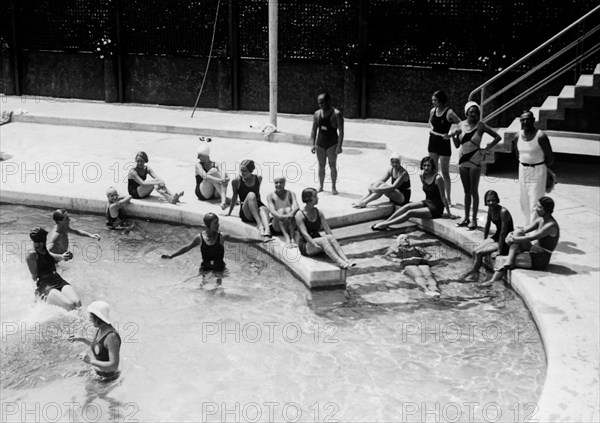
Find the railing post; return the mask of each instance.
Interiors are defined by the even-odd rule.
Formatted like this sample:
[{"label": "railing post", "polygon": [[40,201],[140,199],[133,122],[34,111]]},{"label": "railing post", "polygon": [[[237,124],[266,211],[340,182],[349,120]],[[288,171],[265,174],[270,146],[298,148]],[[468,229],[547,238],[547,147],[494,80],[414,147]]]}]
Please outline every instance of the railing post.
[{"label": "railing post", "polygon": [[12,49],[13,53],[13,64],[14,74],[15,94],[20,97],[21,94],[21,89],[20,66],[20,57],[19,44],[17,36],[16,6],[15,0],[11,0],[11,20],[13,43]]},{"label": "railing post", "polygon": [[480,103],[481,114],[480,119],[483,119],[484,115],[484,105],[483,105],[485,98],[485,88],[484,86],[481,90],[480,99]]}]

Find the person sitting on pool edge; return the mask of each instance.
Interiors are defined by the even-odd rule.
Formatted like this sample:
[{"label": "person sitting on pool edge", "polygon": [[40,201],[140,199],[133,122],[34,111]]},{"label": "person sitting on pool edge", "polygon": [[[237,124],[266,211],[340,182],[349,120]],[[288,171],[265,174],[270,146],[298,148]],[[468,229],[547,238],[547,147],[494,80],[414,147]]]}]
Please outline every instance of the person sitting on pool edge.
[{"label": "person sitting on pool edge", "polygon": [[210,160],[210,148],[206,142],[202,142],[197,151],[198,162],[195,166],[195,173],[196,183],[195,194],[199,200],[204,201],[215,199],[220,199],[220,205],[224,211],[227,207],[227,186],[230,180],[226,173],[221,171],[216,162]]},{"label": "person sitting on pool edge", "polygon": [[[357,208],[364,208],[369,203],[379,198],[384,194],[394,204],[401,206],[409,202],[411,194],[411,184],[409,174],[401,165],[400,155],[395,152],[391,154],[390,161],[391,166],[382,178],[372,183],[367,190],[370,191],[357,202],[353,203],[352,207]],[[389,179],[391,179],[390,183],[385,182]]]},{"label": "person sitting on pool edge", "polygon": [[47,244],[47,247],[50,252],[56,254],[62,254],[69,250],[69,239],[68,234],[70,233],[81,236],[93,238],[99,241],[101,238],[99,234],[92,234],[83,230],[72,228],[70,225],[71,220],[69,214],[66,209],[57,209],[53,214],[53,218],[55,225],[52,230],[49,237],[50,239]]},{"label": "person sitting on pool edge", "polygon": [[54,254],[48,251],[46,247],[46,243],[48,232],[39,226],[31,230],[30,237],[33,242],[33,251],[29,252],[26,257],[26,261],[33,280],[36,282],[37,287],[35,292],[36,297],[50,304],[58,306],[70,311],[81,306],[81,302],[77,293],[72,286],[61,277],[56,271],[56,262],[72,260],[73,254],[68,251],[61,254]]},{"label": "person sitting on pool edge", "polygon": [[221,284],[226,265],[224,258],[226,241],[237,243],[259,243],[271,241],[270,240],[247,238],[242,238],[219,232],[219,219],[215,213],[207,213],[203,219],[206,229],[192,239],[193,240],[172,254],[165,254],[161,255],[161,259],[171,259],[188,252],[199,245],[202,259],[199,271],[202,276],[213,272],[217,278],[217,285]]},{"label": "person sitting on pool edge", "polygon": [[269,225],[269,209],[262,203],[260,195],[260,188],[262,180],[262,176],[252,174],[255,169],[255,164],[253,160],[243,160],[240,165],[240,173],[238,177],[232,181],[232,197],[230,206],[227,215],[230,215],[237,202],[238,195],[241,203],[239,213],[241,220],[246,223],[256,222],[260,237],[271,237]]},{"label": "person sitting on pool edge", "polygon": [[[149,197],[154,189],[166,199],[170,203],[175,204],[179,202],[179,198],[184,195],[183,191],[173,194],[166,186],[163,180],[157,176],[155,172],[146,164],[149,160],[148,155],[143,151],[139,151],[135,157],[136,166],[129,171],[128,178],[128,193],[135,199],[141,199]],[[152,179],[146,180],[149,174]]]},{"label": "person sitting on pool edge", "polygon": [[110,305],[104,301],[95,301],[88,306],[87,310],[90,314],[90,320],[97,329],[96,333],[92,341],[82,337],[69,336],[68,340],[71,342],[81,342],[90,346],[91,352],[82,352],[80,355],[81,360],[93,366],[98,376],[105,382],[116,380],[120,374],[119,370],[121,339],[119,334],[112,324],[110,317]]},{"label": "person sitting on pool edge", "polygon": [[387,255],[393,258],[394,261],[398,260],[404,268],[404,274],[412,278],[417,285],[424,290],[425,294],[429,296],[439,296],[440,294],[437,286],[437,282],[431,271],[428,260],[430,255],[417,247],[411,246],[409,237],[405,234],[400,234],[396,240],[396,248],[391,248]]},{"label": "person sitting on pool edge", "polygon": [[106,226],[111,229],[130,229],[133,225],[125,221],[122,212],[123,207],[131,202],[132,196],[128,195],[124,197],[119,196],[117,190],[113,187],[109,187],[106,192],[108,203],[106,209]]},{"label": "person sitting on pool edge", "polygon": [[273,233],[283,235],[285,244],[294,243],[294,233],[296,228],[295,221],[295,215],[299,208],[295,194],[285,188],[286,181],[284,177],[278,177],[274,179],[275,191],[267,195],[267,206],[273,218],[271,225]]},{"label": "person sitting on pool edge", "polygon": [[[295,216],[297,226],[299,233],[298,247],[302,255],[307,256],[314,256],[323,252],[336,263],[336,265],[342,269],[347,269],[356,265],[354,262],[350,262],[348,258],[344,253],[340,245],[333,235],[322,211],[315,207],[318,202],[318,193],[316,189],[312,188],[305,188],[302,193],[302,200],[306,207],[298,211]],[[318,232],[324,230],[326,234],[323,236]]]},{"label": "person sitting on pool edge", "polygon": [[[473,251],[473,266],[464,276],[465,279],[470,280],[478,277],[482,262],[484,257],[488,255],[505,255],[509,253],[509,248],[506,242],[507,235],[514,230],[513,221],[511,214],[507,209],[499,204],[500,200],[496,191],[490,190],[484,194],[484,202],[488,207],[487,221],[484,229],[483,240]],[[496,230],[493,236],[488,239],[491,223],[494,223]]]},{"label": "person sitting on pool edge", "polygon": [[536,205],[535,210],[539,218],[526,228],[512,232],[506,237],[506,244],[510,246],[508,256],[497,256],[494,267],[495,273],[489,281],[479,284],[483,287],[491,286],[496,281],[502,280],[508,270],[515,268],[543,270],[548,267],[552,253],[557,246],[560,234],[559,225],[552,215],[555,205],[553,200],[549,197],[544,196],[539,199]]}]

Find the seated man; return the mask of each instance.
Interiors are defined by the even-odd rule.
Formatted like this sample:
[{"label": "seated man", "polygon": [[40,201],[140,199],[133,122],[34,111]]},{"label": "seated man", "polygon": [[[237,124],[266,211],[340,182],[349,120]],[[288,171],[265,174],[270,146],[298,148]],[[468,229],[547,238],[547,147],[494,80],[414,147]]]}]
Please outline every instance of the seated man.
[{"label": "seated man", "polygon": [[[491,286],[493,282],[501,280],[505,275],[507,270],[515,268],[542,270],[548,267],[552,253],[557,246],[560,234],[559,225],[552,215],[555,205],[553,200],[549,197],[541,197],[536,204],[535,210],[539,218],[526,228],[512,232],[506,237],[506,243],[509,247],[509,251],[508,256],[497,256],[494,268],[495,272],[492,278],[488,281],[479,285],[485,287]],[[532,240],[537,242],[532,244]]]},{"label": "seated man", "polygon": [[400,234],[396,240],[397,249],[391,248],[387,255],[393,258],[394,261],[399,261],[404,268],[404,273],[413,279],[416,284],[423,289],[426,295],[431,296],[439,296],[440,294],[437,286],[437,282],[431,271],[428,259],[430,255],[417,247],[411,246],[409,238],[406,234]]},{"label": "seated man", "polygon": [[286,244],[294,243],[294,232],[296,227],[295,222],[295,215],[299,208],[295,194],[285,188],[286,181],[284,177],[278,177],[274,179],[275,191],[267,195],[267,206],[273,218],[271,223],[272,231],[276,234],[283,234],[284,240]]}]

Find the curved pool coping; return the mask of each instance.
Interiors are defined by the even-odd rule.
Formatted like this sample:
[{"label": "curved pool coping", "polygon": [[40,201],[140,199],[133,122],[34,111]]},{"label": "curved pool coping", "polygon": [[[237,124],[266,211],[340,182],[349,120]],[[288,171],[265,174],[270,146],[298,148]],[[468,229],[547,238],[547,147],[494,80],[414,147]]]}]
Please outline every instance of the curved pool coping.
[{"label": "curved pool coping", "polygon": [[[598,343],[583,329],[590,328],[583,323],[593,318],[594,310],[581,303],[581,298],[576,297],[564,279],[545,272],[516,270],[509,273],[508,282],[524,299],[540,331],[547,359],[547,372],[537,411],[530,421],[551,422],[593,422],[599,419],[598,404],[599,391],[598,386]],[[6,203],[52,207],[63,207],[82,212],[103,214],[106,206],[105,201],[47,194],[33,196],[29,193],[1,190],[0,202]],[[181,224],[202,225],[203,212],[178,209],[160,202],[136,202],[134,216]],[[451,243],[470,254],[473,247],[481,241],[476,232],[456,230],[453,221],[441,219],[437,220],[413,219],[419,227]],[[235,220],[229,220],[223,224],[235,233],[252,237],[256,230]],[[343,272],[326,263],[315,262],[317,267],[324,266],[326,271]],[[298,271],[291,269],[291,262],[275,257],[298,276]],[[263,248],[266,253],[275,256],[273,249]],[[338,273],[340,278],[345,279],[345,274]]]}]

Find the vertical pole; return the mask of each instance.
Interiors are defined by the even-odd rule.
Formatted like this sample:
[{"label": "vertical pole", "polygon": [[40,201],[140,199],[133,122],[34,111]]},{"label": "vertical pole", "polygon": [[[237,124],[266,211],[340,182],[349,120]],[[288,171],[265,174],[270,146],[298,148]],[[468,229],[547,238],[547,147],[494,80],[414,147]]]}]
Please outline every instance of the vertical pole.
[{"label": "vertical pole", "polygon": [[239,110],[239,48],[238,25],[239,10],[238,5],[238,0],[229,0],[229,47],[231,59],[231,63],[232,71],[231,75],[232,80],[230,82],[232,86],[232,98],[233,110]]},{"label": "vertical pole", "polygon": [[277,65],[278,59],[278,0],[269,0],[269,7],[268,11],[269,19],[269,97],[269,110],[270,124],[277,128],[277,103],[278,81],[278,69]]},{"label": "vertical pole", "polygon": [[13,54],[14,79],[15,87],[15,93],[17,96],[21,96],[21,89],[20,66],[20,60],[19,45],[17,35],[16,8],[16,4],[15,0],[12,0],[11,5],[11,20],[13,44],[12,48]]},{"label": "vertical pole", "polygon": [[368,64],[369,60],[368,55],[367,25],[368,19],[368,0],[360,0],[359,7],[359,42],[361,78],[360,84],[361,88],[360,101],[360,118],[365,119],[367,118],[368,77]]},{"label": "vertical pole", "polygon": [[121,15],[120,0],[116,0],[115,5],[115,16],[116,38],[116,47],[117,75],[118,97],[118,101],[123,104],[124,100],[123,74],[122,63],[122,50]]}]

